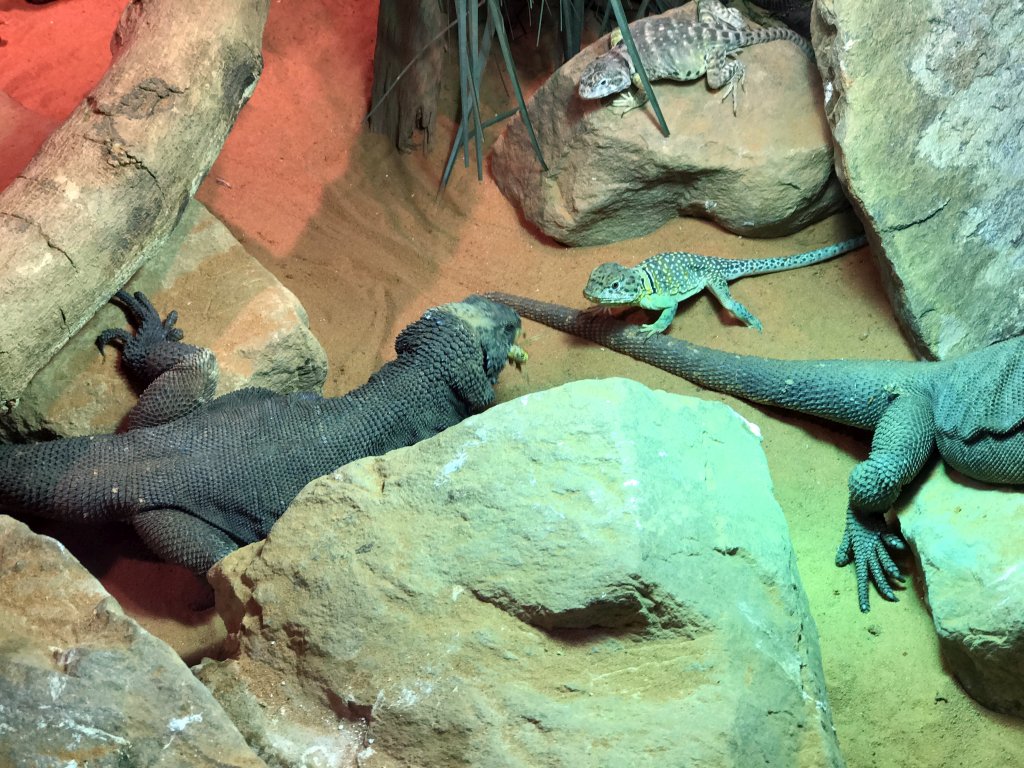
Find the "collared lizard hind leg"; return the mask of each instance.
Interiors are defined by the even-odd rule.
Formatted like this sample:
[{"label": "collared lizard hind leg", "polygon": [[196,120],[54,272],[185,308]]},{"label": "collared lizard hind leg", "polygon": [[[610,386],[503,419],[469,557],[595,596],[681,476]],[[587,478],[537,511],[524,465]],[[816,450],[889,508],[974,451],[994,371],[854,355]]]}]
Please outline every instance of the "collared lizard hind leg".
[{"label": "collared lizard hind leg", "polygon": [[747,20],[738,9],[724,6],[717,0],[698,0],[697,7],[697,19],[701,23],[724,26],[736,30],[749,30]]},{"label": "collared lizard hind leg", "polygon": [[756,316],[732,295],[725,280],[712,280],[707,282],[707,287],[724,307],[749,327],[755,328],[759,332],[763,331],[763,326]]}]

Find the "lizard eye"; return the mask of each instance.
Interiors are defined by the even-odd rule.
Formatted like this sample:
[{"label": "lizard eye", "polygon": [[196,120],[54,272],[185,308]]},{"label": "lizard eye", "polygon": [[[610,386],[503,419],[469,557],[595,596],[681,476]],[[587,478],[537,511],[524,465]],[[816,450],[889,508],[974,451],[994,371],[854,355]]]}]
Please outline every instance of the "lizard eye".
[{"label": "lizard eye", "polygon": [[617,281],[616,281],[611,284],[611,288],[615,290],[619,289],[620,285],[621,284]]}]

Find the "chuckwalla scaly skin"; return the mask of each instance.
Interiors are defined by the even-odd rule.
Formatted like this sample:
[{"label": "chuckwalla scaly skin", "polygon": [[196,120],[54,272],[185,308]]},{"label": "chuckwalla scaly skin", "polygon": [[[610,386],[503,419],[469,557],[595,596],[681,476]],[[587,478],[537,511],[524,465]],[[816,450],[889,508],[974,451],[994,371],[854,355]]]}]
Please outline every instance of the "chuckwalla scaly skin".
[{"label": "chuckwalla scaly skin", "polygon": [[[643,18],[630,24],[629,28],[649,80],[691,81],[705,75],[710,89],[715,90],[725,87],[722,100],[731,95],[734,115],[738,109],[738,87],[743,83],[745,68],[735,57],[742,48],[778,40],[791,41],[812,59],[813,53],[808,42],[786,27],[750,28],[738,10],[723,7],[718,0],[698,0],[696,20],[673,11]],[[615,102],[616,107],[631,108],[643,104],[647,98],[619,29],[610,36],[610,49],[590,63],[579,78],[578,92],[583,99],[595,99],[626,91],[632,85],[637,88],[636,96],[625,95]]]},{"label": "chuckwalla scaly skin", "polygon": [[385,452],[428,438],[492,403],[494,383],[509,358],[526,359],[514,343],[522,325],[513,310],[477,296],[431,309],[401,332],[395,342],[397,357],[373,374],[367,383],[343,397],[325,398],[310,392],[283,395],[252,387],[214,398],[217,364],[211,351],[182,343],[174,311],[163,321],[144,295],[120,292],[115,296],[137,329],[134,336],[119,328],[106,331],[98,338],[99,347],[112,343],[121,347],[124,368],[146,388],[128,417],[126,432],[29,444],[0,445],[0,511],[84,522],[129,519],[148,546],[163,558],[202,573],[236,548],[263,538],[301,489],[310,481],[356,459]]},{"label": "chuckwalla scaly skin", "polygon": [[727,259],[685,252],[666,252],[650,257],[634,267],[628,267],[612,262],[600,265],[593,270],[583,291],[585,298],[599,306],[635,306],[662,312],[655,322],[641,326],[643,333],[652,334],[666,331],[675,316],[679,303],[705,289],[709,289],[722,305],[747,325],[761,331],[762,323],[729,292],[728,283],[742,277],[784,271],[822,262],[860,247],[867,242],[863,235],[830,246],[790,256],[756,259]]},{"label": "chuckwalla scaly skin", "polygon": [[867,612],[870,581],[886,599],[895,600],[892,584],[903,579],[889,552],[907,546],[896,534],[888,531],[883,517],[905,485],[913,479],[936,447],[945,461],[961,473],[984,483],[1024,484],[1024,337],[1014,337],[956,359],[937,362],[830,360],[781,360],[722,352],[663,335],[651,336],[606,314],[587,312],[516,296],[492,292],[486,296],[514,308],[522,316],[597,343],[690,380],[700,386],[763,404],[794,410],[874,432],[870,453],[850,474],[846,527],[836,558],[837,565],[855,564],[860,609]]}]

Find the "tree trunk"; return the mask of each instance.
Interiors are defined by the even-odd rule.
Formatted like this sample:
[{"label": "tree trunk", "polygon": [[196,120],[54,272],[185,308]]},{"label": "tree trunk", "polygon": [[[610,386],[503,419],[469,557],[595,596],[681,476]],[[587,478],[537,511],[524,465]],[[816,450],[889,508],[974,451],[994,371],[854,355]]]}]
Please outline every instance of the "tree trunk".
[{"label": "tree trunk", "polygon": [[436,116],[436,106],[443,68],[444,30],[448,23],[446,12],[447,3],[431,0],[411,3],[406,0],[380,0],[371,104],[374,109],[368,121],[370,130],[391,137],[400,151],[407,152],[419,145],[414,135],[423,132],[423,143],[429,143]]},{"label": "tree trunk", "polygon": [[170,232],[216,157],[240,110],[252,92],[262,68],[261,40],[270,0],[133,0],[124,11],[112,43],[116,58],[107,74],[61,127],[52,134],[26,169],[0,195],[0,407],[11,407],[31,377],[137,269]]}]

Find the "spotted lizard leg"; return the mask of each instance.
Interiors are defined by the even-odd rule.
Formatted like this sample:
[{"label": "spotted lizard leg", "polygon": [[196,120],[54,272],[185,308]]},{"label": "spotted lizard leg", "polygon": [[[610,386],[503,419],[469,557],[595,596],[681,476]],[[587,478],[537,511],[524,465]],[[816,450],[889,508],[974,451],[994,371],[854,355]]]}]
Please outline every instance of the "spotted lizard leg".
[{"label": "spotted lizard leg", "polygon": [[885,524],[884,513],[895,501],[905,484],[918,475],[934,446],[934,426],[931,404],[927,398],[917,393],[898,394],[882,416],[875,431],[869,457],[855,467],[849,478],[849,503],[845,530],[836,555],[836,565],[844,566],[852,562],[855,567],[858,589],[858,601],[862,613],[869,610],[869,583],[873,583],[884,599],[892,601],[898,600],[891,586],[904,580],[901,571],[889,553],[906,549],[906,544],[899,535],[889,530]]},{"label": "spotted lizard leg", "polygon": [[738,9],[726,7],[718,0],[697,0],[697,18],[700,23],[725,26],[732,29],[741,30],[749,29],[746,19]]},{"label": "spotted lizard leg", "polygon": [[[638,73],[634,72],[631,78],[635,91],[631,92],[627,90],[617,95],[610,103],[610,108],[621,116],[644,105],[647,100],[647,95]],[[622,42],[623,38],[621,30],[616,26],[609,35],[609,48],[614,47]]]},{"label": "spotted lizard leg", "polygon": [[716,279],[708,281],[707,287],[722,305],[746,325],[755,329],[760,332],[764,329],[761,322],[740,302],[730,292],[727,281]]},{"label": "spotted lizard leg", "polygon": [[709,86],[713,91],[725,87],[722,97],[723,101],[731,95],[734,117],[737,113],[738,101],[738,92],[737,85],[742,90],[745,77],[745,69],[742,63],[735,59],[735,53],[726,53],[719,50],[706,56],[706,77]]},{"label": "spotted lizard leg", "polygon": [[640,326],[640,331],[646,336],[650,336],[666,331],[674,318],[678,308],[678,302],[669,307],[662,309],[661,313],[656,321],[652,323]]}]

